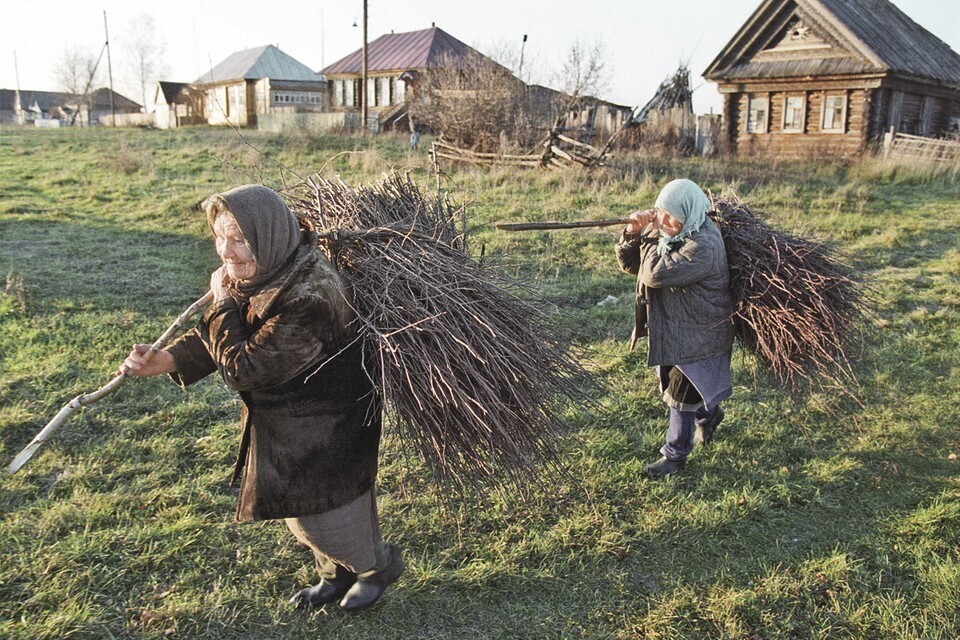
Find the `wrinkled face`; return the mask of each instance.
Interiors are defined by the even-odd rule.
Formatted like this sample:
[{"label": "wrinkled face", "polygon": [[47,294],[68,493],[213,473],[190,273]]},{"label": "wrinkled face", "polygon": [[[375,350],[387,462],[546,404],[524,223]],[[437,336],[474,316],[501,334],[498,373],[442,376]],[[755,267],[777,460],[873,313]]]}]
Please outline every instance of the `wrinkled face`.
[{"label": "wrinkled face", "polygon": [[224,212],[217,216],[213,225],[217,253],[224,265],[229,276],[235,280],[247,280],[253,278],[256,273],[257,265],[256,259],[250,247],[242,233],[233,215],[228,212]]},{"label": "wrinkled face", "polygon": [[657,209],[657,219],[658,225],[662,232],[672,237],[677,235],[683,230],[683,223],[667,211],[661,209]]}]

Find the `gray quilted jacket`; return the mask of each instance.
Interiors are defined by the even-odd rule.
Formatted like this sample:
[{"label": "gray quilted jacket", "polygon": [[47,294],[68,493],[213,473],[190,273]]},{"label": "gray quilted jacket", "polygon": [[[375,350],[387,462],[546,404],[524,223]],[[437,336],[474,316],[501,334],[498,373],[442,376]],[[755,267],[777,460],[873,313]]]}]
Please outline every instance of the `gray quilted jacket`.
[{"label": "gray quilted jacket", "polygon": [[637,275],[636,304],[636,319],[631,342],[632,349],[640,337],[648,336],[648,362],[649,366],[685,364],[725,353],[732,348],[734,329],[731,317],[733,301],[729,285],[729,275],[722,235],[716,225],[708,218],[699,230],[662,257],[656,253],[656,232],[650,227],[637,234],[623,233],[616,247],[618,262],[624,271]]}]

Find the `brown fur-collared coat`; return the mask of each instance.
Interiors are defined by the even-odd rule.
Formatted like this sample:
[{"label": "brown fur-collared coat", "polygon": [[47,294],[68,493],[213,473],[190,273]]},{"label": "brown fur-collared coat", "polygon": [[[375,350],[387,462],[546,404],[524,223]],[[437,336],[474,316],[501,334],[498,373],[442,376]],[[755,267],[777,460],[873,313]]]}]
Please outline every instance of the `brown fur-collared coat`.
[{"label": "brown fur-collared coat", "polygon": [[316,250],[315,237],[306,233],[293,259],[293,267],[257,291],[242,308],[232,297],[214,303],[204,313],[199,325],[168,348],[178,368],[173,377],[182,385],[188,385],[216,371],[242,397],[242,437],[233,479],[241,478],[237,520],[245,521],[302,516],[325,512],[356,499],[373,486],[376,476],[382,413],[370,379],[364,370],[354,313],[345,299],[342,281],[328,260]]}]

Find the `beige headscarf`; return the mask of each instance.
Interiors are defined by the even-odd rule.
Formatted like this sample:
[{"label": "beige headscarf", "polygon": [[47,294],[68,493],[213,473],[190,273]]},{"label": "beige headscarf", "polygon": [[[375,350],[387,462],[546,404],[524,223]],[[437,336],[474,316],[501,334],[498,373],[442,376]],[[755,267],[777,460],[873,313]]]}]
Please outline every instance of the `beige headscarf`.
[{"label": "beige headscarf", "polygon": [[210,197],[202,205],[207,214],[208,224],[212,231],[216,210],[212,202],[221,201],[235,218],[257,261],[257,271],[253,278],[235,283],[236,290],[245,298],[281,273],[291,257],[296,251],[301,239],[300,227],[294,214],[275,191],[262,185],[249,184]]}]

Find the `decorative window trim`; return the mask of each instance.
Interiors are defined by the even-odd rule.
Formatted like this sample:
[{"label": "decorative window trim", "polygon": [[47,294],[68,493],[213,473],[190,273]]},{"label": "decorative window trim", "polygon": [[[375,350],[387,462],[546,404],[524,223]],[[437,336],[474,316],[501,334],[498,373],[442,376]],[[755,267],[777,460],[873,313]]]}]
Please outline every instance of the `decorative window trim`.
[{"label": "decorative window trim", "polygon": [[[747,94],[747,106],[746,133],[759,134],[767,133],[769,129],[769,97],[765,95],[761,96],[757,94]],[[762,113],[762,116],[758,114],[755,118],[754,113]],[[762,111],[758,108],[762,105]]]},{"label": "decorative window trim", "polygon": [[[821,133],[842,134],[847,133],[847,116],[849,97],[846,93],[842,94],[828,94],[824,93],[821,109]],[[828,102],[832,99],[841,99],[840,111],[840,120],[839,127],[827,126]],[[835,111],[832,108],[831,113]]]},{"label": "decorative window trim", "polygon": [[279,105],[284,104],[321,104],[321,95],[319,92],[303,91],[285,91],[282,90],[273,92],[273,104]]},{"label": "decorative window trim", "polygon": [[[785,95],[783,102],[783,110],[781,122],[781,128],[783,133],[804,133],[806,129],[806,122],[807,100],[806,96],[797,96]],[[787,116],[790,109],[790,102],[800,100],[799,110],[800,114],[799,126],[792,126],[788,128],[788,120]]]}]

